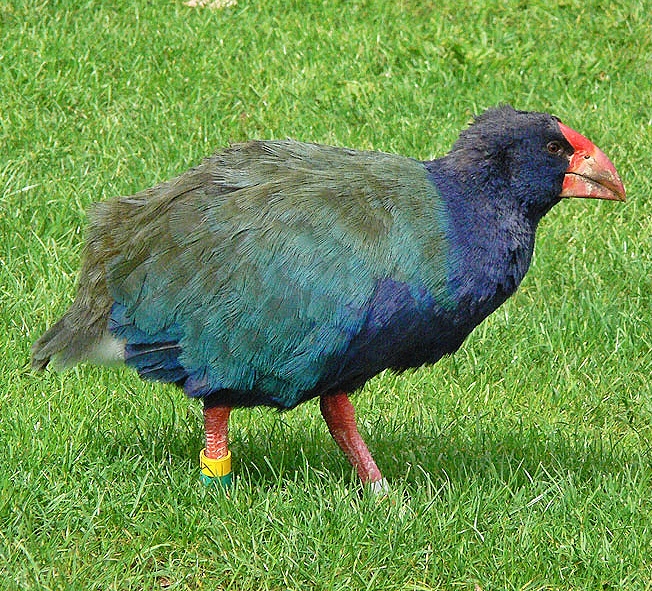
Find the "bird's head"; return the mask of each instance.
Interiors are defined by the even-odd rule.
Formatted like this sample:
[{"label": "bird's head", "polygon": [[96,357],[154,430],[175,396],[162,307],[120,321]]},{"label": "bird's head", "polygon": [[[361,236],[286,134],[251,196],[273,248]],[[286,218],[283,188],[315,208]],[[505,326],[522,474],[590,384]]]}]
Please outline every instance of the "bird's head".
[{"label": "bird's head", "polygon": [[461,134],[449,155],[453,162],[478,182],[489,183],[492,194],[499,198],[507,196],[522,203],[534,218],[539,218],[561,199],[566,197],[591,198],[625,201],[625,189],[615,167],[604,153],[589,140],[554,117],[544,113],[518,111],[508,106],[488,110],[477,118],[473,124]]}]

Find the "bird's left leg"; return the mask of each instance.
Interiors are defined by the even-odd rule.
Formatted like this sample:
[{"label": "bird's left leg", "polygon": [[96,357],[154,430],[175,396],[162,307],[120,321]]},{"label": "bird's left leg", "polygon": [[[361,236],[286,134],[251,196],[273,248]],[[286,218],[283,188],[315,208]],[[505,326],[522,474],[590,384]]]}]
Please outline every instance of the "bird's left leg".
[{"label": "bird's left leg", "polygon": [[388,487],[387,481],[383,477],[360,434],[357,428],[354,408],[345,392],[340,392],[336,394],[320,396],[320,410],[335,441],[345,454],[349,461],[356,470],[364,485],[368,485],[372,493],[381,493],[387,491]]},{"label": "bird's left leg", "polygon": [[228,421],[232,407],[224,406],[213,406],[207,407],[205,404],[204,411],[205,441],[206,445],[200,454],[201,478],[205,485],[217,483],[227,487],[231,484],[231,453],[228,448]]}]

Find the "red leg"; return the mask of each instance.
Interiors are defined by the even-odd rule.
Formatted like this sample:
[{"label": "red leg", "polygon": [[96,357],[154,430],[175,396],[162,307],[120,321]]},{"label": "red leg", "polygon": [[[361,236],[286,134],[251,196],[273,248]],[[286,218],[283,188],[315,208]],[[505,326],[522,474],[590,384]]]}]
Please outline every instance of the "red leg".
[{"label": "red leg", "polygon": [[231,408],[224,406],[204,407],[205,439],[207,444],[200,454],[201,480],[207,485],[218,483],[225,487],[231,486],[231,455],[228,449],[228,421]]},{"label": "red leg", "polygon": [[320,398],[320,406],[321,412],[335,441],[345,454],[364,484],[370,484],[373,492],[381,492],[387,488],[387,484],[372,457],[366,445],[358,431],[355,419],[355,411],[346,393],[340,392],[333,395],[325,395]]},{"label": "red leg", "polygon": [[205,439],[206,443],[205,452],[206,457],[215,459],[223,457],[228,454],[228,422],[231,408],[224,406],[216,406],[204,409]]}]

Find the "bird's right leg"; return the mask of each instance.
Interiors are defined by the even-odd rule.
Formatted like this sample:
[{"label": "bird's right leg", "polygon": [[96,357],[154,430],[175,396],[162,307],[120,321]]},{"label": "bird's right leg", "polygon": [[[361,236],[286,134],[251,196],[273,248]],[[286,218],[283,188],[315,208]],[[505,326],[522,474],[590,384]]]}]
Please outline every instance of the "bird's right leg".
[{"label": "bird's right leg", "polygon": [[201,478],[205,485],[217,483],[226,487],[230,485],[232,479],[231,472],[231,454],[228,448],[228,421],[232,407],[224,406],[204,406],[205,448],[200,454]]},{"label": "bird's right leg", "polygon": [[358,431],[355,416],[354,408],[345,392],[320,396],[320,409],[323,417],[333,438],[356,470],[361,480],[374,493],[385,493],[388,489],[387,481],[383,477],[365,443]]}]

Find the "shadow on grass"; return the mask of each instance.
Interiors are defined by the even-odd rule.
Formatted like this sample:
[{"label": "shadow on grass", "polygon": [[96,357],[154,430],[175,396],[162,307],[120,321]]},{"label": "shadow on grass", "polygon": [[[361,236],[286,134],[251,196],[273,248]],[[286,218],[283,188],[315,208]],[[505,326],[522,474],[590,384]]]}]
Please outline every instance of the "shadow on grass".
[{"label": "shadow on grass", "polygon": [[[596,431],[587,432],[570,425],[549,426],[545,429],[533,424],[520,423],[516,426],[486,418],[456,418],[446,425],[391,424],[380,419],[362,434],[381,470],[388,480],[419,484],[428,479],[436,485],[451,482],[463,483],[481,479],[499,479],[517,486],[526,485],[536,473],[572,475],[577,482],[588,482],[607,474],[617,474],[626,469],[631,472],[643,467],[649,471],[650,457],[633,451],[619,440],[613,440]],[[239,473],[254,486],[269,486],[284,481],[309,481],[311,474],[329,475],[346,482],[356,481],[353,471],[331,438],[321,418],[302,416],[295,420],[291,412],[281,413],[265,409],[246,409],[238,412],[253,413],[231,430],[231,445],[235,474]],[[104,431],[98,421],[88,421],[85,434],[106,463],[137,456],[153,464],[164,462],[197,468],[197,456],[203,445],[202,414],[186,405],[175,404],[173,413],[152,418],[131,415],[125,418],[119,431]]]}]

